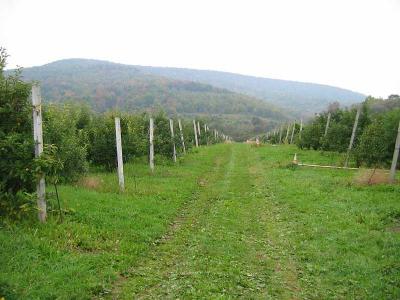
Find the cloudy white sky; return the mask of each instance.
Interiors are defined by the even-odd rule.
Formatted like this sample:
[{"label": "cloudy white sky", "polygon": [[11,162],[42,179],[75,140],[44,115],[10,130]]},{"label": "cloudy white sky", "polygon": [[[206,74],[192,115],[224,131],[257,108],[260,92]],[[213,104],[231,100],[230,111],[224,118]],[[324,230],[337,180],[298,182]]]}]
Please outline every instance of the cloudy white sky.
[{"label": "cloudy white sky", "polygon": [[219,70],[258,76],[321,83],[337,86],[376,96],[385,97],[392,93],[400,94],[400,0],[232,0],[144,0],[140,1],[62,0],[0,0],[0,45],[7,48],[10,55],[8,67],[22,66],[26,67],[44,64],[55,60],[74,57],[103,59],[120,63],[159,66],[167,66]]}]

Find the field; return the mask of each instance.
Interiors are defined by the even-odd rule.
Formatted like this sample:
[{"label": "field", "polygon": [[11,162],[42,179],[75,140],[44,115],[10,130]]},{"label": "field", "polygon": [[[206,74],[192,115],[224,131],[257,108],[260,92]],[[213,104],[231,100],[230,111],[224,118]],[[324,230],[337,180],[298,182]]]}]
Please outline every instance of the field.
[{"label": "field", "polygon": [[15,223],[3,219],[0,230],[0,295],[8,299],[65,299],[200,298],[325,299],[329,298],[374,299],[400,299],[400,185],[361,185],[355,182],[359,171],[306,168],[290,164],[295,151],[302,162],[330,164],[340,159],[336,154],[325,154],[314,151],[302,151],[292,146],[272,146],[254,147],[250,145],[234,143],[204,147],[180,159],[176,165],[166,163],[157,166],[153,175],[144,162],[136,161],[125,166],[125,193],[119,193],[116,174],[94,169],[88,177],[74,185],[66,185],[59,188],[62,207],[68,210],[60,223],[56,211],[44,225],[32,220]]}]

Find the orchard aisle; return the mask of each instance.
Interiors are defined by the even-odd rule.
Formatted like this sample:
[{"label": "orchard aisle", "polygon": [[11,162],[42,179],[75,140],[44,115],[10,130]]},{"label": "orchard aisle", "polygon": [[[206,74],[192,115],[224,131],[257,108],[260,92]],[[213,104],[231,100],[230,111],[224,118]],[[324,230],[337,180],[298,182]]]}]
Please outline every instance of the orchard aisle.
[{"label": "orchard aisle", "polygon": [[295,265],[287,251],[288,243],[285,237],[287,228],[278,221],[279,209],[273,205],[273,195],[270,190],[257,150],[245,144],[231,144],[224,147],[229,147],[229,155],[217,158],[216,168],[211,177],[201,179],[202,188],[197,199],[189,204],[181,215],[171,227],[169,232],[152,251],[149,257],[132,268],[130,274],[116,283],[110,297],[126,299],[139,298],[183,298],[238,297],[278,297],[290,298],[298,294],[299,290]]},{"label": "orchard aisle", "polygon": [[28,219],[17,223],[4,223],[0,230],[1,255],[0,292],[7,299],[105,299],[165,299],[255,298],[268,299],[400,299],[400,234],[400,184],[360,185],[356,179],[364,173],[351,170],[319,169],[293,166],[290,162],[296,152],[300,161],[327,165],[340,161],[340,154],[299,149],[291,145],[253,147],[245,144],[235,143],[203,147],[190,153],[175,165],[159,164],[151,174],[147,163],[133,162],[125,165],[125,192],[120,194],[116,172],[91,172],[87,177],[93,184],[60,185],[62,207],[68,209],[63,222],[58,223],[58,214],[53,214],[45,225]]}]

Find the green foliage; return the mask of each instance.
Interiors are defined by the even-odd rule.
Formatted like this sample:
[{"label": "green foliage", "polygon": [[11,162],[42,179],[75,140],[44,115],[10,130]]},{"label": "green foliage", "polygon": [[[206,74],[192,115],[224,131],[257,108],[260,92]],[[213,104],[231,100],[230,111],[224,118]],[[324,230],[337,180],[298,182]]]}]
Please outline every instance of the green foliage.
[{"label": "green foliage", "polygon": [[[323,137],[324,131],[319,134],[321,146],[314,149],[321,149],[327,151],[331,151],[344,152],[347,150],[351,136],[357,111],[355,108],[348,110],[338,110],[332,113],[331,120],[326,136]],[[356,133],[356,138],[354,142],[354,146],[357,145],[358,140],[363,128],[364,121],[368,115],[364,115],[364,109],[360,115]],[[327,113],[325,113],[320,124],[323,126],[323,130],[325,130]],[[317,136],[313,137],[317,139]]]},{"label": "green foliage", "polygon": [[[353,152],[355,156],[357,165],[363,164],[368,166],[377,165],[387,166],[390,162],[393,152],[396,135],[397,125],[400,118],[400,109],[395,107],[400,106],[400,98],[393,94],[389,100],[376,100],[369,96],[362,104],[360,116],[353,145]],[[356,108],[348,109],[340,109],[338,108],[331,112],[331,121],[326,136],[324,135],[328,112],[318,115],[307,125],[304,128],[301,139],[297,139],[297,144],[300,148],[339,152],[346,152],[348,148],[353,128],[356,115]],[[379,103],[380,110],[374,107],[374,103]],[[382,109],[383,106],[390,109]]]},{"label": "green foliage", "polygon": [[360,138],[360,142],[355,152],[355,156],[358,164],[364,164],[367,166],[378,166],[389,167],[392,158],[398,127],[398,123],[400,119],[400,109],[396,109],[391,111],[377,115],[370,125],[367,126]]},{"label": "green foliage", "polygon": [[359,147],[358,145],[356,155],[358,161],[363,162],[368,166],[375,165],[375,166],[383,162],[386,152],[387,148],[386,144],[381,140],[385,135],[384,127],[381,120],[375,120],[363,133],[360,139]]},{"label": "green foliage", "polygon": [[[149,122],[149,118],[147,114],[123,114],[121,118],[121,131],[122,141],[123,157],[123,161],[127,162],[136,157],[147,155],[148,151]],[[114,133],[115,131],[115,125],[114,127]]]},{"label": "green foliage", "polygon": [[305,127],[302,133],[302,138],[298,142],[298,144],[301,149],[305,148],[306,149],[315,149],[313,150],[319,149],[321,145],[320,138],[323,133],[324,128],[320,121],[320,118],[317,118],[313,123],[308,126]]},{"label": "green foliage", "polygon": [[4,48],[0,48],[0,158],[0,215],[6,214],[17,215],[20,207],[29,201],[29,194],[33,192],[35,187],[35,171],[36,167],[34,159],[32,130],[31,107],[29,100],[31,85],[22,81],[18,71],[11,75],[7,76],[3,76],[3,71],[6,64],[7,55]]},{"label": "green foliage", "polygon": [[116,149],[115,144],[116,140],[115,135],[115,126],[114,119],[113,115],[109,114],[103,115],[94,115],[93,120],[88,129],[88,157],[89,161],[97,165],[101,165],[109,169],[113,169],[116,165]]},{"label": "green foliage", "polygon": [[35,190],[37,177],[42,174],[55,174],[60,167],[59,161],[55,156],[57,148],[52,145],[44,145],[44,151],[40,158],[34,158],[34,144],[32,132],[32,108],[29,97],[31,90],[31,84],[22,81],[19,70],[10,75],[4,76],[3,72],[6,65],[7,54],[4,48],[0,48],[0,158],[0,215],[7,215],[16,218],[20,218],[25,211],[32,205],[32,195]]},{"label": "green foliage", "polygon": [[[113,112],[102,114],[93,114],[92,121],[87,128],[88,146],[88,160],[96,165],[102,166],[109,170],[115,168],[117,163],[116,157],[115,136],[115,117],[120,115],[121,123],[122,149],[123,155],[123,161],[126,162],[139,157],[148,156],[149,150],[149,120],[150,116],[147,114],[117,113]],[[165,158],[172,159],[173,153],[173,142],[175,142],[178,156],[183,151],[178,124],[178,120],[174,119],[174,139],[171,138],[169,119],[165,112],[161,111],[154,115],[154,151],[160,161],[160,156]],[[185,146],[187,150],[191,149],[194,143],[194,134],[191,122],[181,119],[182,123]],[[216,140],[208,134],[209,145],[220,141],[220,139]],[[203,146],[208,140],[204,137]]]},{"label": "green foliage", "polygon": [[154,134],[154,149],[155,153],[165,155],[163,156],[172,157],[173,155],[173,147],[170,130],[169,120],[166,115],[162,112],[161,112],[155,116],[154,121],[154,127],[155,125]]},{"label": "green foliage", "polygon": [[59,170],[55,174],[57,181],[75,181],[88,170],[87,153],[87,135],[86,128],[90,123],[90,117],[85,109],[69,105],[65,105],[62,107],[53,105],[45,106],[43,114],[44,143],[55,145],[57,149],[54,156],[61,166]]}]

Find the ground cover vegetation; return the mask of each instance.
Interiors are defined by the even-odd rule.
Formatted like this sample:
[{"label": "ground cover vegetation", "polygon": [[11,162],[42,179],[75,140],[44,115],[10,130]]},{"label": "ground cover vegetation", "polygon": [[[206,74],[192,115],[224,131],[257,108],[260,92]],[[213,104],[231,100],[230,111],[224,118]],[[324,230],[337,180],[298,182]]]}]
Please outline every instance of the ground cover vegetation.
[{"label": "ground cover vegetation", "polygon": [[146,163],[134,160],[126,165],[126,191],[120,194],[116,175],[105,170],[93,170],[78,184],[63,184],[59,190],[63,207],[68,209],[61,224],[56,214],[50,215],[47,225],[26,219],[19,222],[2,222],[0,231],[1,255],[0,293],[8,299],[37,299],[56,298],[60,299],[203,298],[335,298],[394,299],[400,296],[398,251],[400,246],[399,225],[400,208],[398,200],[399,185],[359,185],[356,181],[358,171],[303,168],[290,164],[295,151],[302,160],[326,164],[339,158],[339,154],[299,149],[292,145],[254,147],[244,144],[231,143],[204,147],[184,157],[178,165],[161,165],[151,174]]}]

